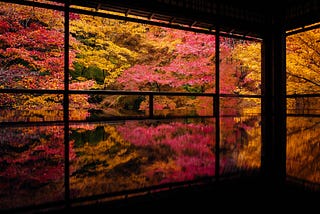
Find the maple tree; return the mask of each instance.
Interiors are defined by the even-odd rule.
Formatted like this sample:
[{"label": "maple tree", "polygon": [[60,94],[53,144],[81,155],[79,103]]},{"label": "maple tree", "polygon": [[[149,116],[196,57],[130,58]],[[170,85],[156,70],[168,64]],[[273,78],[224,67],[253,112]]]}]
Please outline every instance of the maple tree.
[{"label": "maple tree", "polygon": [[[4,3],[1,3],[0,24],[0,39],[1,43],[0,48],[0,88],[35,89],[64,89],[64,49],[63,14],[58,11],[44,9]],[[62,102],[63,96],[46,94],[41,95],[29,94],[15,94],[17,95],[4,94],[0,99],[1,106],[22,110],[49,110],[62,111]],[[70,82],[70,88],[73,89],[79,88],[84,89],[89,89],[94,86],[93,81],[83,81],[79,83]],[[70,42],[70,67],[77,51],[73,48],[76,45],[77,41],[71,37]],[[79,99],[70,99],[71,106],[79,106]],[[80,103],[88,105],[88,96],[82,97]],[[48,117],[45,115],[50,113],[42,111],[43,118]]]},{"label": "maple tree", "polygon": [[320,70],[319,59],[320,55],[318,51],[320,47],[318,40],[320,33],[320,29],[315,29],[292,35],[287,37],[287,68],[287,94],[310,94],[319,93],[320,89],[320,81],[319,76]]},{"label": "maple tree", "polygon": [[75,80],[79,77],[83,77],[87,79],[92,79],[105,87],[114,82],[115,79],[124,69],[129,68],[136,59],[139,49],[138,44],[132,44],[136,40],[141,39],[145,30],[142,25],[98,17],[93,17],[84,15],[80,15],[70,22],[70,32],[79,42],[77,48],[79,52],[74,62],[74,69],[71,70],[71,75]]},{"label": "maple tree", "polygon": [[[320,57],[319,50],[320,46],[318,40],[320,33],[320,29],[314,29],[308,31],[288,36],[286,41],[287,43],[286,63],[287,81],[287,94],[293,95],[298,94],[319,94],[320,90],[320,81],[319,77],[320,67],[319,61]],[[319,154],[315,148],[317,147],[319,136],[319,121],[317,118],[309,117],[287,117],[287,174],[295,178],[315,184],[320,183],[319,164]],[[291,98],[287,98],[287,108],[290,113],[318,113],[319,105],[318,98],[302,97],[295,97]]]},{"label": "maple tree", "polygon": [[[9,88],[46,89],[61,89],[63,86],[63,45],[62,17],[57,11],[40,9],[12,4],[1,3],[0,28],[0,88]],[[7,107],[25,110],[37,109],[45,106],[48,109],[62,109],[61,101],[61,97],[53,95],[44,95],[40,96],[36,95],[20,94],[13,95],[5,94],[0,99],[0,104]]]},{"label": "maple tree", "polygon": [[63,28],[58,27],[60,22],[62,27],[63,16],[56,11],[51,10],[39,9],[17,5],[8,5],[1,2],[1,36],[0,34],[1,45],[0,49],[1,59],[0,63],[1,67],[1,86],[4,88],[25,88],[36,89],[40,88],[53,89],[61,89],[63,86],[63,68],[64,56],[63,54],[64,40]]},{"label": "maple tree", "polygon": [[255,41],[249,41],[237,39],[227,39],[230,40],[234,40],[230,46],[228,41],[224,41],[226,47],[227,45],[231,50],[224,52],[221,56],[221,60],[226,61],[225,66],[233,71],[228,72],[224,72],[224,68],[221,68],[221,93],[247,94],[261,94],[261,42]]},{"label": "maple tree", "polygon": [[[212,91],[214,87],[213,83],[214,75],[214,63],[212,60],[214,56],[214,36],[165,28],[161,28],[152,26],[148,26],[148,30],[146,33],[148,43],[146,51],[148,56],[153,56],[139,63],[137,63],[124,71],[117,79],[117,87],[126,90],[155,91],[169,91],[192,92],[207,92]],[[154,101],[154,110],[162,110],[166,109],[171,110],[177,109],[194,108],[203,98],[196,98],[192,100],[187,97],[179,97],[157,96]],[[148,100],[142,100],[140,105],[139,110],[147,110],[149,105]],[[201,105],[199,105],[197,110],[201,111]]]},{"label": "maple tree", "polygon": [[[70,24],[71,39],[70,44],[70,70],[71,78],[70,89],[108,89],[202,92],[214,92],[214,53],[215,41],[214,36],[141,24],[81,15],[73,15]],[[63,17],[59,12],[52,10],[47,15],[43,15],[46,10],[16,5],[12,7],[4,7],[1,25],[1,40],[4,41],[2,48],[1,74],[5,77],[1,87],[63,89]],[[213,110],[201,104],[209,100],[204,97],[197,97],[193,99],[182,97],[157,96],[155,100],[155,109],[196,109],[197,114],[205,114]],[[36,104],[52,109],[62,109],[61,99],[52,99],[51,95],[39,96],[32,95],[14,98],[6,93],[1,100],[2,105],[32,109]],[[101,99],[96,96],[83,95],[79,96],[73,95],[70,100],[71,108],[82,106],[84,110],[88,112],[90,108],[102,109],[106,107],[124,109],[132,104],[124,102],[122,107],[114,100],[105,99],[99,103],[93,103]],[[235,66],[222,62],[221,82],[234,82],[234,86],[228,85],[226,89],[222,88],[222,92],[234,92],[240,84],[237,79]],[[134,110],[147,110],[149,103],[145,100],[130,99],[126,96],[122,97],[130,102],[139,103]],[[231,50],[225,37],[221,42],[221,55],[228,55]],[[70,118],[83,118],[91,115],[83,112],[80,116],[74,115]],[[15,16],[8,16],[14,11]],[[242,75],[242,82],[246,75]],[[23,35],[28,35],[27,40]]]},{"label": "maple tree", "polygon": [[[286,61],[287,65],[286,69],[287,75],[287,94],[318,94],[320,91],[320,80],[319,76],[320,72],[320,65],[318,62],[320,58],[319,48],[320,48],[318,40],[320,33],[320,29],[316,29],[292,35],[287,37],[287,59]],[[287,108],[294,112],[307,113],[316,112],[320,105],[317,98],[312,98],[298,97],[293,99],[287,99]]]},{"label": "maple tree", "polygon": [[[318,94],[320,91],[320,81],[319,77],[320,67],[319,61],[320,57],[319,50],[319,44],[318,40],[320,33],[320,29],[314,29],[308,31],[288,36],[286,41],[287,45],[286,61],[287,65],[286,69],[287,75],[287,94],[293,95],[298,94]],[[309,117],[287,117],[287,175],[312,183],[319,183],[320,179],[318,159],[318,153],[316,144],[319,143],[319,122],[317,118]],[[302,97],[295,97],[291,98],[287,98],[287,108],[290,113],[318,113],[319,105],[318,98]]]},{"label": "maple tree", "polygon": [[[78,19],[74,19],[71,23],[71,34],[80,41],[79,51],[74,62],[74,69],[71,70],[71,74],[74,80],[91,79],[96,81],[101,86],[94,86],[98,89],[147,90],[163,90],[158,87],[164,87],[166,91],[179,91],[202,92],[206,90],[212,90],[212,84],[213,73],[211,59],[214,48],[214,37],[201,34],[195,35],[200,38],[193,41],[194,33],[162,28],[134,23],[105,19],[97,17],[81,16]],[[99,98],[91,100],[104,100],[96,105],[96,109],[104,109],[108,107],[121,109],[127,106],[137,106],[134,110],[144,110],[149,107],[147,100],[139,100],[131,99],[133,96],[121,96],[129,102],[141,102],[141,107],[124,102],[122,108],[120,103],[110,97],[106,99],[101,96],[94,96]],[[155,107],[174,109],[172,108],[178,108],[177,103],[183,103],[183,99],[176,97],[173,101],[167,97],[158,97],[155,101]],[[192,78],[198,74],[199,79]],[[188,39],[190,44],[185,44]],[[186,54],[182,52],[189,50]],[[181,37],[179,34],[186,35]]]},{"label": "maple tree", "polygon": [[[314,94],[319,93],[319,70],[319,51],[318,53],[319,46],[318,39],[320,32],[319,28],[300,33],[291,35],[286,38],[286,63],[287,85],[287,94]],[[261,78],[259,73],[261,60],[260,56],[261,46],[257,43],[249,43],[244,45],[237,45],[232,53],[234,58],[241,62],[241,66],[247,70],[251,70],[250,74],[248,75],[249,79],[254,80],[256,87],[254,88],[258,88],[259,81],[255,81]],[[318,108],[319,104],[316,99],[297,98],[293,99],[287,99],[287,108],[291,110],[314,108]],[[247,90],[253,87],[248,88],[244,88]]]},{"label": "maple tree", "polygon": [[[123,72],[123,73],[117,80],[125,90],[140,90],[163,91],[179,91],[204,92],[209,89],[213,88],[212,82],[214,77],[214,69],[212,59],[214,52],[214,38],[213,36],[177,30],[172,29],[162,28],[157,31],[154,29],[148,31],[146,35],[148,39],[155,47],[148,50],[148,53],[151,54],[156,50],[161,52],[161,56],[156,55],[152,60],[150,59],[142,63],[136,64]],[[196,76],[199,78],[192,78]],[[157,32],[161,30],[161,33]]]}]

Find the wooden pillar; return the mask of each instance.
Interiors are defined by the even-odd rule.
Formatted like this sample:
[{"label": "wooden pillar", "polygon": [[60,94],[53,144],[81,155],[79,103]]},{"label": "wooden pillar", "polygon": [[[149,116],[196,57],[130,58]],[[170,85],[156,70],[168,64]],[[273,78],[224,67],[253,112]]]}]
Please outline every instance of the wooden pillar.
[{"label": "wooden pillar", "polygon": [[286,43],[285,32],[282,24],[278,22],[272,24],[270,29],[265,34],[262,50],[262,77],[263,87],[262,92],[263,96],[262,103],[262,150],[261,165],[263,180],[269,189],[279,191],[284,188],[286,175]]},{"label": "wooden pillar", "polygon": [[215,87],[214,106],[215,126],[216,130],[215,137],[215,176],[216,180],[219,180],[220,176],[220,125],[220,36],[219,27],[217,26],[216,28],[217,32],[215,36],[215,57],[216,55],[215,62]]},{"label": "wooden pillar", "polygon": [[65,175],[65,197],[66,207],[68,208],[70,205],[70,173],[69,152],[69,118],[69,39],[70,35],[69,22],[70,16],[69,12],[70,8],[70,1],[66,1],[65,3],[64,18],[64,91],[63,95],[64,95],[63,101],[64,117],[63,115],[64,125],[64,134],[65,156],[65,171],[64,169]]}]

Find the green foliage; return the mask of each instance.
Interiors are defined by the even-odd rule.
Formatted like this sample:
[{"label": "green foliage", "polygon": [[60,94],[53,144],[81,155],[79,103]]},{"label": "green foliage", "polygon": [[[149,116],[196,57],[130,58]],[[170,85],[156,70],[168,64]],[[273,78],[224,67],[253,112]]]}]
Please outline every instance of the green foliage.
[{"label": "green foliage", "polygon": [[99,84],[103,84],[106,75],[105,71],[94,65],[91,65],[87,67],[81,63],[77,62],[74,62],[73,64],[74,68],[73,66],[74,69],[70,69],[70,74],[73,79],[79,79],[79,77],[83,77],[87,79],[94,80]]},{"label": "green foliage", "polygon": [[203,86],[192,86],[188,84],[184,85],[183,86],[184,90],[188,91],[186,92],[197,93],[203,93],[204,91],[204,90]]}]

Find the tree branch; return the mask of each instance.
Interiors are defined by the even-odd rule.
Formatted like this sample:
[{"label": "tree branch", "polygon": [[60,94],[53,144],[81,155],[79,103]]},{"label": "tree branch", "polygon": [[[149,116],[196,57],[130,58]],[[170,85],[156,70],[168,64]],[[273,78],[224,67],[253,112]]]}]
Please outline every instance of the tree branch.
[{"label": "tree branch", "polygon": [[314,81],[298,75],[291,73],[288,71],[287,70],[287,74],[294,77],[305,80],[305,81],[310,83],[316,86],[320,87],[320,84]]}]

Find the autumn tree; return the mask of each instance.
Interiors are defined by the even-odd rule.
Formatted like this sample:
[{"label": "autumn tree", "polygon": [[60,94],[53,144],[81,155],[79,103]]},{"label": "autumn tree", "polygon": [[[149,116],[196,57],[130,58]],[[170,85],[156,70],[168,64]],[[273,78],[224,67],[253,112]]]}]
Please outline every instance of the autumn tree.
[{"label": "autumn tree", "polygon": [[[153,26],[146,26],[145,40],[144,45],[146,53],[132,66],[122,72],[115,83],[116,87],[124,90],[143,91],[169,91],[192,92],[207,92],[213,88],[214,68],[213,69],[214,38],[213,36],[178,30]],[[173,97],[163,96],[155,98],[155,107],[160,110],[163,109],[172,109],[186,106],[187,101],[182,97]],[[147,101],[141,100],[141,109],[146,109],[149,105]],[[191,102],[187,102],[191,105],[195,105]]]},{"label": "autumn tree", "polygon": [[320,72],[320,55],[319,48],[320,50],[320,45],[318,40],[320,35],[320,29],[316,29],[296,34],[287,37],[287,83],[287,94],[310,94],[319,93],[320,89],[320,80],[319,76]]},{"label": "autumn tree", "polygon": [[[214,80],[215,74],[215,36],[173,29],[153,27],[149,30],[147,34],[149,41],[154,42],[161,47],[167,46],[165,53],[151,61],[136,64],[123,72],[123,73],[117,80],[125,90],[171,91],[192,92],[198,92],[202,93],[209,92],[214,92],[215,84]],[[221,93],[242,94],[260,94],[260,89],[261,73],[260,64],[259,43],[255,43],[252,47],[249,42],[237,41],[235,39],[220,37],[220,71]],[[173,105],[176,108],[185,107],[191,104],[197,106],[200,100],[195,98],[194,103],[187,102],[178,98],[174,98],[169,101],[166,96],[155,101],[156,105],[161,107],[171,109]],[[242,51],[250,52],[250,48],[256,51],[250,54],[255,57],[255,61],[250,63],[249,58],[243,60],[241,55]],[[142,102],[140,107],[148,106],[148,103]],[[176,103],[183,103],[180,106]]]},{"label": "autumn tree", "polygon": [[0,62],[1,68],[1,88],[7,88],[52,89],[61,89],[63,86],[63,59],[64,37],[62,25],[63,17],[58,11],[51,10],[1,3],[1,13],[0,20],[1,26],[0,35],[1,45],[0,50],[1,58]]},{"label": "autumn tree", "polygon": [[[220,89],[227,93],[242,94],[261,94],[261,42],[241,40],[239,39],[226,39],[223,44],[229,47],[229,51],[224,53],[228,53],[221,56],[222,60],[225,60],[227,65],[232,66],[233,72],[226,73],[231,79],[233,76],[233,81],[220,81],[224,88]],[[221,74],[226,79],[222,69]],[[232,88],[232,91],[225,88],[227,87]],[[233,41],[231,44],[231,46],[229,40]]]},{"label": "autumn tree", "polygon": [[79,51],[74,62],[74,67],[71,71],[71,76],[76,80],[80,80],[82,78],[95,80],[100,86],[100,88],[108,88],[122,72],[124,70],[132,66],[140,55],[144,52],[143,48],[141,44],[144,39],[144,33],[146,32],[146,28],[140,24],[98,17],[93,17],[84,15],[80,15],[70,22],[70,32],[79,42],[77,48]]},{"label": "autumn tree", "polygon": [[[64,24],[63,26],[64,17],[61,12],[57,11],[11,4],[1,3],[0,22],[0,88],[7,88],[30,89],[64,89]],[[43,110],[62,110],[62,104],[63,96],[45,94],[41,95],[29,94],[15,94],[17,95],[4,94],[0,99],[0,104],[4,107],[6,106],[11,108],[24,110],[35,111],[41,110],[43,111],[36,114],[44,114]],[[70,99],[71,107],[78,106],[77,102],[81,102],[85,108],[89,96],[73,96],[77,99]],[[74,89],[78,88],[89,89],[94,86],[92,82],[88,81],[80,83],[70,83],[70,88]],[[70,66],[71,66],[76,53],[75,49],[77,41],[70,36]]]},{"label": "autumn tree", "polygon": [[[292,35],[287,37],[286,55],[287,89],[287,94],[303,94],[318,93],[319,91],[319,53],[318,51],[319,47],[318,39],[320,32],[319,28],[301,33]],[[248,77],[252,80],[258,81],[261,77],[259,77],[261,61],[261,47],[259,43],[248,43],[236,46],[233,52],[233,58],[240,61],[242,69],[249,71]]]},{"label": "autumn tree", "polygon": [[[287,37],[287,64],[286,68],[287,76],[287,94],[316,94],[320,92],[320,80],[319,76],[320,72],[320,54],[319,50],[320,46],[318,40],[320,33],[320,29],[316,29],[292,35]],[[319,108],[320,104],[317,99],[311,98],[299,97],[292,99],[288,99],[287,105],[288,109],[292,109],[296,112],[298,111],[302,113],[308,112],[312,109],[316,109]]]},{"label": "autumn tree", "polygon": [[[213,36],[165,28],[154,27],[147,32],[148,41],[155,46],[156,50],[163,50],[160,55],[155,55],[154,59],[139,63],[136,64],[123,72],[123,74],[116,80],[121,84],[125,90],[177,91],[193,91],[204,92],[213,87],[212,80],[214,76],[213,63],[212,58],[214,54],[214,38]],[[154,49],[150,49],[148,54],[153,54]]]},{"label": "autumn tree", "polygon": [[[0,28],[0,83],[1,88],[38,89],[62,89],[63,85],[64,51],[63,17],[61,13],[57,11],[23,6],[11,4],[1,3]],[[0,98],[0,103],[5,106],[10,106],[19,109],[46,108],[51,109],[62,108],[61,102],[61,98],[54,95],[44,95],[40,96],[34,95],[18,95],[14,96],[6,94]],[[74,52],[71,51],[71,59]]]},{"label": "autumn tree", "polygon": [[[286,69],[287,75],[287,94],[293,95],[298,94],[319,94],[320,90],[320,62],[320,51],[319,53],[320,46],[319,42],[320,28],[291,35],[287,37]],[[288,175],[311,183],[319,183],[320,179],[319,170],[319,154],[317,151],[316,146],[319,142],[319,121],[317,118],[309,117],[306,118],[302,117],[287,117],[287,171]],[[295,97],[293,98],[287,99],[287,109],[294,113],[317,113],[320,106],[319,99],[317,98],[301,97]]]}]

